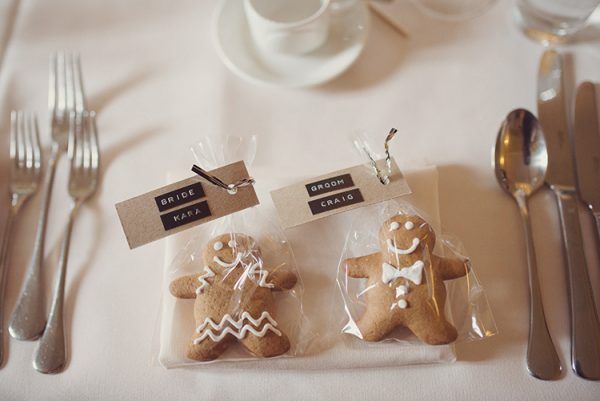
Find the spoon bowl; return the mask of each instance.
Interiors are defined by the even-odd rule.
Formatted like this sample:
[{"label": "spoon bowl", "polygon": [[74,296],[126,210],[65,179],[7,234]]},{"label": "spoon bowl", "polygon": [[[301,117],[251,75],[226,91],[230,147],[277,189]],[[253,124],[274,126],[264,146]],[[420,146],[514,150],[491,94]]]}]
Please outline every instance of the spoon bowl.
[{"label": "spoon bowl", "polygon": [[494,154],[494,167],[496,178],[503,189],[513,196],[521,192],[527,197],[532,194],[544,184],[546,171],[548,166],[548,157],[545,138],[540,124],[536,117],[528,111],[523,109],[517,109],[510,112],[503,123],[498,134]]}]

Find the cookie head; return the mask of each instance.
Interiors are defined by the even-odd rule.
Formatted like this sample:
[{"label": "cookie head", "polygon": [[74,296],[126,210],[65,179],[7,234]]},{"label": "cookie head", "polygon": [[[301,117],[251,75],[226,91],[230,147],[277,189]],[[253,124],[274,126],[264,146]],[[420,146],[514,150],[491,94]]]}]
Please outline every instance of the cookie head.
[{"label": "cookie head", "polygon": [[429,224],[419,216],[404,214],[398,214],[386,220],[380,230],[379,235],[381,245],[385,251],[398,256],[409,255],[426,246],[432,251],[435,244],[435,233]]},{"label": "cookie head", "polygon": [[241,261],[253,256],[259,252],[258,246],[255,240],[251,237],[243,234],[232,233],[230,234],[222,234],[210,240],[207,244],[203,254],[204,260],[206,264],[216,264],[224,268],[232,268],[239,264]]}]

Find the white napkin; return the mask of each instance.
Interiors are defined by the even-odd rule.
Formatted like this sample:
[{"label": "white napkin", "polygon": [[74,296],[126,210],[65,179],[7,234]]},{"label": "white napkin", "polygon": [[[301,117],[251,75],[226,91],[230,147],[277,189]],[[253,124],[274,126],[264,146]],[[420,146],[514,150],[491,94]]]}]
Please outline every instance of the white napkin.
[{"label": "white napkin", "polygon": [[[353,213],[348,212],[285,231],[292,246],[304,286],[303,308],[315,337],[305,356],[294,358],[279,358],[246,363],[242,366],[246,368],[251,364],[260,364],[261,369],[278,368],[301,369],[324,369],[397,366],[420,363],[451,362],[456,360],[453,346],[431,346],[419,344],[402,345],[395,343],[366,344],[347,335],[339,334],[339,324],[346,318],[341,311],[332,322],[330,305],[341,306],[342,302],[336,283],[337,266]],[[165,264],[158,359],[163,367],[170,368],[189,365],[191,361],[185,359],[185,353],[191,333],[189,332],[190,310],[182,301],[177,302],[168,291],[168,269],[172,260],[189,239],[190,233],[187,231],[166,239]],[[434,226],[440,227],[440,220],[438,196],[438,174],[435,166],[407,172],[406,176],[413,193],[407,197],[413,204],[426,213]],[[256,188],[264,213],[275,214],[268,191],[301,180],[273,176],[271,172],[268,179],[258,179]],[[253,169],[255,177],[261,177],[257,169]]]}]

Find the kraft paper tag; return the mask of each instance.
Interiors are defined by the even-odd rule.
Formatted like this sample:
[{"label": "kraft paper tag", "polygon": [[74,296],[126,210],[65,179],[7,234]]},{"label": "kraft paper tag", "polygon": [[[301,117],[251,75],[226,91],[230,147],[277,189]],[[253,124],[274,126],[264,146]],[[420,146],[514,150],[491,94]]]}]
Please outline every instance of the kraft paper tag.
[{"label": "kraft paper tag", "polygon": [[[233,213],[259,204],[253,185],[238,188],[237,193],[232,195],[222,188],[213,185],[198,176],[194,176],[116,204],[115,206],[127,240],[131,249]],[[208,172],[226,182],[235,182],[240,179],[250,177],[243,160]]]},{"label": "kraft paper tag", "polygon": [[[389,176],[390,182],[384,186],[366,165],[360,165],[334,172],[300,183],[272,191],[271,195],[283,226],[287,228],[296,226],[338,213],[384,201],[410,193],[410,189],[405,179],[394,160],[392,158],[392,170]],[[382,171],[388,171],[384,160],[378,160],[377,164]]]}]

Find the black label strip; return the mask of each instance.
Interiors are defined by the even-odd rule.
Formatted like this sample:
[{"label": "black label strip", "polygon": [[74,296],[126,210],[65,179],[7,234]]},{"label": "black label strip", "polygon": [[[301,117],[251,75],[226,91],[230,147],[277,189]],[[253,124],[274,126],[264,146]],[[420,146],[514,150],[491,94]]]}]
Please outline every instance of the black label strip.
[{"label": "black label strip", "polygon": [[160,217],[165,230],[167,231],[198,220],[211,216],[210,208],[207,201],[203,201],[162,215]]},{"label": "black label strip", "polygon": [[309,196],[311,197],[338,190],[348,188],[354,186],[352,178],[350,174],[344,174],[338,176],[329,178],[308,184],[305,185]]},{"label": "black label strip", "polygon": [[313,215],[322,213],[358,203],[363,202],[364,199],[359,189],[358,188],[340,193],[309,201],[308,204]]},{"label": "black label strip", "polygon": [[165,211],[204,197],[205,193],[200,182],[198,182],[158,196],[154,198],[160,213],[161,212]]}]

